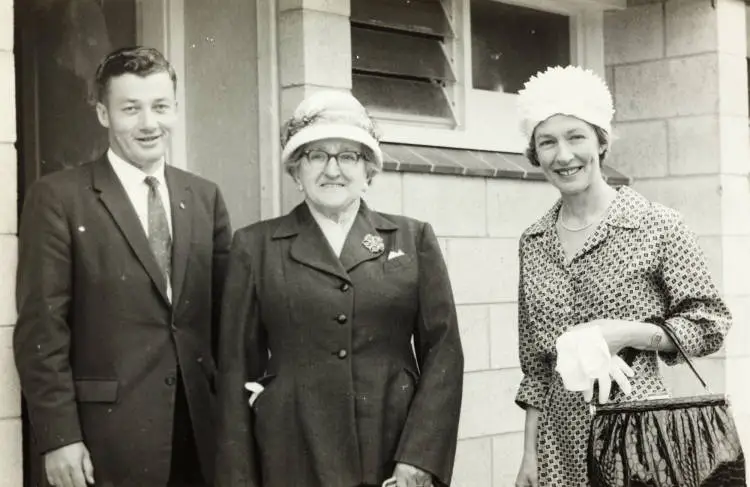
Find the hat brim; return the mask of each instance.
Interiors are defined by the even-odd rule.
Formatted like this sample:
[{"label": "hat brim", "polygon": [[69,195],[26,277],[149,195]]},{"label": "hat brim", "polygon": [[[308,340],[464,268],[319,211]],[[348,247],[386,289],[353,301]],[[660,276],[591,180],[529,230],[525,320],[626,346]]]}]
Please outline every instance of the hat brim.
[{"label": "hat brim", "polygon": [[376,139],[365,130],[359,127],[348,124],[334,123],[317,123],[302,129],[289,139],[283,149],[281,155],[281,160],[282,164],[286,164],[291,156],[301,147],[311,142],[328,139],[343,139],[348,140],[362,144],[370,149],[373,154],[378,168],[382,168],[382,152]]}]

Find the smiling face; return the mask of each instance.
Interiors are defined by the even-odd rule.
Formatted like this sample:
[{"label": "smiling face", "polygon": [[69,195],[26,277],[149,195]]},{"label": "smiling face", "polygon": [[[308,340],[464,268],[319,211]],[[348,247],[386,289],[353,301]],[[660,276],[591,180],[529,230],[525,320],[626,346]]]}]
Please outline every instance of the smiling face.
[{"label": "smiling face", "polygon": [[547,179],[551,183],[563,194],[577,194],[585,191],[594,184],[604,183],[601,171],[601,155],[606,150],[606,146],[601,145],[594,129],[590,124],[575,117],[564,115],[554,115],[537,126],[534,132],[534,146],[538,160]]},{"label": "smiling face", "polygon": [[124,160],[146,172],[164,157],[168,147],[169,138],[176,121],[176,101],[173,82],[167,72],[159,72],[142,77],[129,73],[114,77],[109,80],[106,96],[97,106],[97,113],[100,123],[109,130],[109,143],[112,150]]},{"label": "smiling face", "polygon": [[[302,155],[294,178],[301,187],[307,202],[320,212],[327,215],[336,215],[340,214],[361,198],[368,185],[365,160],[361,158],[352,164],[341,163],[332,157],[322,164],[313,163],[308,156]],[[329,154],[336,154],[344,152],[352,152],[363,153],[363,147],[358,143],[343,139],[325,139],[307,144],[302,152],[308,154],[312,151],[323,151]]]}]

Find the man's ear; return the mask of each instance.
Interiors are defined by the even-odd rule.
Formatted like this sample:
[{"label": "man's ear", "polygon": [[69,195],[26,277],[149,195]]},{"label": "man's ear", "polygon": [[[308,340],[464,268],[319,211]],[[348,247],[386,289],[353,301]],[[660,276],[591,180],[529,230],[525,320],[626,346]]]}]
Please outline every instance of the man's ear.
[{"label": "man's ear", "polygon": [[101,125],[106,128],[109,128],[109,123],[108,110],[106,106],[101,102],[97,102],[96,107],[97,117]]}]

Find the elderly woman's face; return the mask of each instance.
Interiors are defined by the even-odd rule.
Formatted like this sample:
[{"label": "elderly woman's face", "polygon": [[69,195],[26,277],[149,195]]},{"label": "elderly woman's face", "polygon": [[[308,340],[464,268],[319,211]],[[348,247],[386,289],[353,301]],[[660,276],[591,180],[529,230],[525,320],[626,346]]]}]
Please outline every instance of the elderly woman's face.
[{"label": "elderly woman's face", "polygon": [[594,128],[588,123],[575,117],[564,115],[554,115],[537,126],[534,133],[534,144],[539,162],[546,177],[562,194],[574,194],[579,193],[589,188],[591,184],[602,180],[600,157],[605,148],[600,145]]},{"label": "elderly woman's face", "polygon": [[366,171],[366,165],[363,154],[363,147],[359,143],[342,139],[326,139],[308,144],[303,150],[296,177],[297,181],[301,186],[307,201],[320,211],[326,214],[336,214],[345,210],[363,195],[368,185]]}]

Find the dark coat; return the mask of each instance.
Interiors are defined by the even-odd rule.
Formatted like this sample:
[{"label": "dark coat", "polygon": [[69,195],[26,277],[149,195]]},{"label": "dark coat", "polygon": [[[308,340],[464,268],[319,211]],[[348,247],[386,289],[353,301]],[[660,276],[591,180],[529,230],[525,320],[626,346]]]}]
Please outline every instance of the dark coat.
[{"label": "dark coat", "polygon": [[[215,364],[212,344],[219,340],[214,334],[231,236],[228,215],[218,188],[212,183],[172,167],[165,168],[173,222],[172,283],[174,304],[170,307],[165,284],[136,213],[106,157],[80,167],[51,174],[35,183],[28,192],[21,220],[17,288],[18,319],[14,336],[15,359],[27,403],[35,455],[83,440],[92,455],[97,485],[165,485],[169,474],[177,370],[183,378],[201,465],[208,479],[213,473],[215,434]],[[46,485],[40,456],[31,458],[33,478]]]},{"label": "dark coat", "polygon": [[[445,485],[452,475],[462,394],[463,358],[451,286],[437,240],[429,224],[403,217],[372,212],[363,203],[338,259],[304,203],[288,215],[239,230],[234,237],[223,304],[219,380],[220,415],[216,487],[346,487],[380,483],[391,475],[396,461],[411,464],[430,472]],[[267,386],[250,410],[244,382],[258,379]],[[367,235],[382,237],[384,248],[373,252],[362,243]],[[389,259],[389,253],[401,250],[404,255]]]}]

